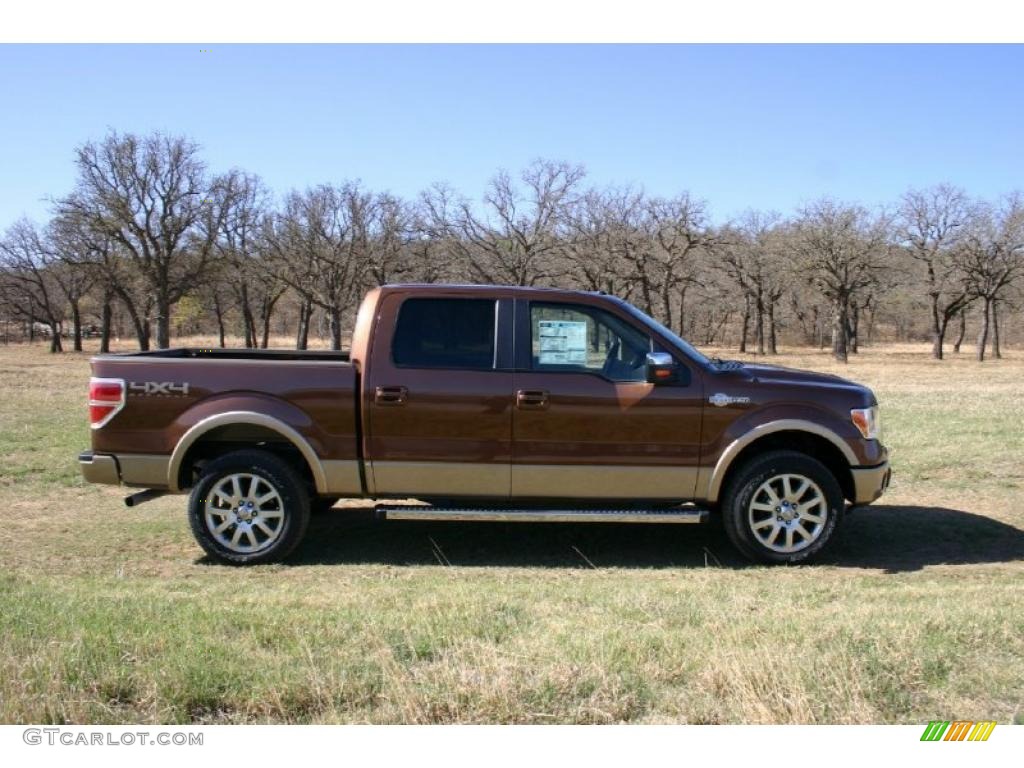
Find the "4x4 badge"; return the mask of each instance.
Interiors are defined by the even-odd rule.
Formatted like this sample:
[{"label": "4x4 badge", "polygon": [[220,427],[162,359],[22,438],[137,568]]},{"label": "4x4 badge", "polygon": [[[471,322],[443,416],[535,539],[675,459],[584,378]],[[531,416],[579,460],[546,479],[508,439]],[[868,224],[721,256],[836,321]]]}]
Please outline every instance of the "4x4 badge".
[{"label": "4x4 badge", "polygon": [[130,382],[128,386],[129,392],[133,394],[154,395],[165,395],[169,396],[178,395],[187,396],[189,392],[189,383],[163,382],[158,382],[149,381],[145,382]]},{"label": "4x4 badge", "polygon": [[730,396],[723,393],[717,393],[709,397],[709,402],[713,405],[721,407],[731,404],[746,404],[750,402],[750,398],[745,396]]}]

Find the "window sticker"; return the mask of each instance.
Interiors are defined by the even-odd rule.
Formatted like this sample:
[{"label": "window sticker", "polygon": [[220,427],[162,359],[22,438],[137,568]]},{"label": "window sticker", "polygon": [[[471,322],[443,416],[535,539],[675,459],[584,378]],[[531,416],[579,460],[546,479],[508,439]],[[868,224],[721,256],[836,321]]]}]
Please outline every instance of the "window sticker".
[{"label": "window sticker", "polygon": [[587,361],[587,321],[539,320],[539,363],[543,365],[570,365],[574,364],[585,365]]}]

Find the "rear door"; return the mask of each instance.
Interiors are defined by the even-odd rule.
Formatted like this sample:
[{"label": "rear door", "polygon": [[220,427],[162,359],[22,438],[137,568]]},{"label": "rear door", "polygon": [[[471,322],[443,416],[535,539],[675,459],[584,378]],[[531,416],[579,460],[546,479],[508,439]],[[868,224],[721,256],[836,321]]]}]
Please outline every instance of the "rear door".
[{"label": "rear door", "polygon": [[383,297],[366,375],[367,480],[372,494],[383,497],[456,498],[508,499],[510,490],[512,398],[512,300],[477,297],[473,295],[420,295],[398,292]]},{"label": "rear door", "polygon": [[[687,500],[694,497],[699,462],[701,417],[703,403],[701,378],[693,364],[655,340],[648,330],[605,305],[582,302],[516,301],[516,360],[512,496],[516,498],[606,499],[629,502],[644,500]],[[680,381],[656,385],[646,382],[646,355],[650,350],[672,353],[679,367]]]}]

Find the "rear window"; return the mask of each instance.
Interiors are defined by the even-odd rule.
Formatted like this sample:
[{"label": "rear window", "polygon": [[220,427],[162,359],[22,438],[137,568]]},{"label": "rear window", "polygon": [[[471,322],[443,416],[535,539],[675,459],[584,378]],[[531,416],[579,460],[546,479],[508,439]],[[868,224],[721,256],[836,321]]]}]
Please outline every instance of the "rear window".
[{"label": "rear window", "polygon": [[392,355],[395,365],[405,367],[427,368],[494,369],[496,301],[484,299],[439,299],[411,298],[402,303],[393,340]]}]

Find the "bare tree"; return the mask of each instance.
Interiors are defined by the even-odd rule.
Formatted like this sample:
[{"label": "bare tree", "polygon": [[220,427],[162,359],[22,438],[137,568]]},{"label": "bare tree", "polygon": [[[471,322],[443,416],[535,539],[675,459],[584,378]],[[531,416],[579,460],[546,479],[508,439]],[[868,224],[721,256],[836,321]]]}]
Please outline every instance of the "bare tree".
[{"label": "bare tree", "polygon": [[[633,262],[634,270],[648,312],[657,316],[668,327],[675,325],[679,335],[686,335],[686,297],[688,289],[699,283],[697,257],[703,249],[711,247],[714,242],[707,228],[705,204],[685,192],[672,198],[655,198],[646,203],[650,248],[644,251],[641,259]],[[660,305],[656,311],[652,304],[652,298],[656,294]],[[678,306],[678,315],[674,317],[673,306]]]},{"label": "bare tree", "polygon": [[978,339],[977,360],[984,361],[994,307],[1024,271],[1024,199],[1018,193],[1005,199],[999,208],[988,205],[981,206],[961,249],[960,265],[966,274],[971,294],[982,302],[981,323]]},{"label": "bare tree", "polygon": [[286,198],[284,208],[266,234],[272,257],[269,263],[278,277],[298,293],[302,300],[298,346],[304,348],[312,306],[318,306],[326,312],[329,319],[332,349],[341,349],[343,312],[354,307],[357,296],[364,288],[370,261],[370,229],[375,203],[374,196],[352,181],[339,186],[323,185],[301,192],[293,192]]},{"label": "bare tree", "polygon": [[61,341],[62,324],[65,314],[65,298],[53,273],[55,261],[36,225],[26,219],[21,219],[11,226],[0,241],[0,286],[5,302],[15,315],[27,321],[32,328],[37,322],[46,326],[50,340],[50,353],[63,352]]},{"label": "bare tree", "polygon": [[232,198],[219,222],[220,229],[213,240],[223,263],[214,273],[228,291],[226,296],[215,291],[210,297],[218,318],[218,324],[222,324],[221,304],[229,302],[237,308],[241,317],[244,343],[247,348],[267,348],[271,317],[278,302],[288,287],[266,263],[270,249],[266,240],[266,222],[270,212],[270,195],[260,179],[255,175],[234,171],[224,177],[223,188]]},{"label": "bare tree", "polygon": [[[736,223],[719,234],[720,244],[716,251],[718,264],[740,289],[745,298],[744,329],[753,313],[757,354],[764,355],[767,347],[772,354],[776,354],[775,306],[784,293],[787,283],[787,270],[781,255],[777,232],[781,217],[776,213],[765,214],[749,210]],[[741,351],[746,351],[746,331],[741,336]]]},{"label": "bare tree", "polygon": [[[256,257],[262,220],[266,213],[269,195],[257,176],[235,171],[228,176],[235,191],[234,202],[219,221],[219,231],[213,234],[213,240],[220,257],[222,268],[211,274],[230,294],[241,315],[245,347],[250,348],[257,346],[257,335],[250,294],[252,283],[258,283],[259,279],[250,268],[249,262]],[[220,337],[224,336],[222,313],[220,306],[224,299],[220,290],[216,287],[206,289],[211,295],[218,322]]]},{"label": "bare tree", "polygon": [[52,226],[61,233],[61,259],[71,262],[88,272],[101,292],[101,352],[109,352],[113,301],[118,300],[128,313],[140,350],[150,349],[153,308],[155,301],[148,283],[138,271],[117,240],[104,232],[93,229],[88,219],[70,210],[65,210],[54,219]]},{"label": "bare tree", "polygon": [[201,282],[216,254],[213,240],[234,200],[231,178],[209,180],[204,163],[198,159],[198,146],[186,138],[154,134],[149,137],[112,133],[99,143],[89,142],[78,148],[76,155],[78,177],[75,192],[57,203],[58,213],[82,219],[94,231],[115,240],[154,296],[157,346],[163,349],[170,345],[170,307]]},{"label": "bare tree", "polygon": [[437,185],[424,196],[423,203],[435,234],[445,239],[457,259],[465,263],[474,278],[485,282],[518,285],[533,285],[556,277],[567,234],[567,213],[577,197],[579,184],[586,174],[582,167],[560,162],[537,160],[523,171],[517,184],[507,172],[501,171],[492,179],[484,196],[482,213],[478,213],[467,200],[455,196],[449,188]]},{"label": "bare tree", "polygon": [[889,223],[884,215],[873,216],[863,207],[842,204],[824,198],[802,209],[798,218],[796,244],[809,280],[832,304],[833,353],[837,360],[847,363],[849,337],[851,296],[876,282],[878,272],[885,269]]},{"label": "bare tree", "polygon": [[367,211],[367,274],[372,283],[378,286],[414,277],[415,269],[412,250],[409,246],[416,233],[415,210],[395,195],[384,193],[374,197]]},{"label": "bare tree", "polygon": [[602,291],[629,299],[636,286],[627,273],[629,264],[637,259],[639,250],[647,247],[645,225],[646,210],[643,193],[627,188],[619,189],[611,188],[606,190],[588,190],[576,203],[568,213],[570,233],[565,252],[568,282],[589,290]]},{"label": "bare tree", "polygon": [[963,191],[948,185],[940,185],[930,189],[908,191],[902,198],[897,217],[897,237],[923,272],[922,287],[929,299],[931,328],[933,339],[932,356],[937,359],[943,359],[943,345],[949,322],[963,311],[972,298],[964,272],[960,269],[957,254],[971,217],[971,207]]},{"label": "bare tree", "polygon": [[74,351],[82,351],[82,321],[81,304],[83,299],[97,281],[97,274],[89,267],[88,257],[89,244],[82,239],[78,230],[65,219],[55,218],[47,227],[45,242],[51,275],[62,293],[71,311],[73,347]]}]

